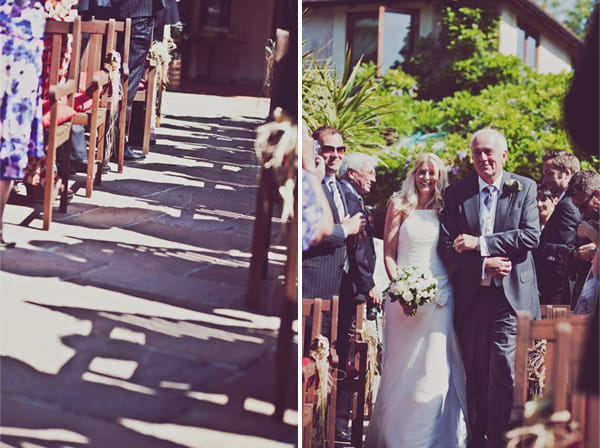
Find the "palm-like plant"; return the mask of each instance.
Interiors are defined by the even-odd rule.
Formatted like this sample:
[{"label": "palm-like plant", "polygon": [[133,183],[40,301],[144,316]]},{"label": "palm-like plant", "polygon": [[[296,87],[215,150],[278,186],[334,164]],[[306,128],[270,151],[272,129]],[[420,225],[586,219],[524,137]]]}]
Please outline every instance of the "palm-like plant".
[{"label": "palm-like plant", "polygon": [[346,145],[353,151],[360,151],[372,153],[381,148],[383,141],[380,131],[379,117],[383,114],[388,112],[388,104],[376,104],[373,100],[376,90],[374,71],[366,76],[360,66],[361,60],[351,67],[350,51],[347,49],[343,71],[339,77],[330,59],[319,61],[314,53],[308,52],[303,55],[303,80],[302,84],[303,102],[303,117],[310,129],[315,129],[324,125],[331,126],[339,130],[343,133]]}]

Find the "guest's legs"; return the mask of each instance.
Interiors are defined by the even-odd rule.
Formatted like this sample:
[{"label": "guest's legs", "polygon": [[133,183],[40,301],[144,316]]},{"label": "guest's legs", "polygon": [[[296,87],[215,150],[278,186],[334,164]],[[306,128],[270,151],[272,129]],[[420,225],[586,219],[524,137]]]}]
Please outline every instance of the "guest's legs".
[{"label": "guest's legs", "polygon": [[12,186],[13,180],[0,180],[0,241],[4,243],[3,234],[2,236],[3,228],[3,216],[6,204],[8,200]]},{"label": "guest's legs", "polygon": [[140,82],[144,74],[146,57],[150,48],[152,39],[153,21],[153,17],[137,17],[132,19],[131,40],[129,52],[129,61],[128,63],[130,72],[129,77],[129,82],[127,96],[127,118],[126,122],[129,123],[131,114],[132,104]]}]

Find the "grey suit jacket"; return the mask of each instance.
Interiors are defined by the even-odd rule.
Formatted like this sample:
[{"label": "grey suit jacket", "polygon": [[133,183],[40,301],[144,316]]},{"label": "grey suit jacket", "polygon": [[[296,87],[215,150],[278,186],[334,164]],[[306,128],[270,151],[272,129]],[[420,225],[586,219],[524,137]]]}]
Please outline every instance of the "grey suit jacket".
[{"label": "grey suit jacket", "polygon": [[[322,187],[331,207],[334,220],[334,229],[331,235],[325,238],[317,245],[311,247],[302,253],[302,298],[314,298],[331,299],[333,295],[339,296],[343,273],[344,261],[346,257],[346,241],[342,227],[336,211],[332,195],[328,187],[322,182]],[[339,181],[337,183],[344,205],[344,210],[349,210]]]},{"label": "grey suit jacket", "polygon": [[139,17],[149,17],[153,16],[155,12],[165,7],[165,0],[112,0],[112,4],[116,11],[117,17],[121,19]]},{"label": "grey suit jacket", "polygon": [[[512,271],[501,280],[505,295],[508,302],[514,310],[528,310],[536,319],[540,314],[536,277],[532,252],[538,245],[540,236],[538,211],[536,205],[536,184],[530,179],[503,171],[502,182],[502,189],[498,197],[493,233],[484,237],[491,256],[509,257],[512,263]],[[462,254],[457,253],[452,246],[454,239],[461,233],[480,236],[479,209],[479,192],[477,176],[472,176],[449,186],[444,195],[445,206],[440,216],[440,235],[439,246],[440,254],[447,266],[455,291],[455,324],[458,328],[462,323],[476,294],[481,280],[482,258],[479,251],[467,251]],[[522,188],[516,191],[507,186],[506,182],[517,180]]]}]

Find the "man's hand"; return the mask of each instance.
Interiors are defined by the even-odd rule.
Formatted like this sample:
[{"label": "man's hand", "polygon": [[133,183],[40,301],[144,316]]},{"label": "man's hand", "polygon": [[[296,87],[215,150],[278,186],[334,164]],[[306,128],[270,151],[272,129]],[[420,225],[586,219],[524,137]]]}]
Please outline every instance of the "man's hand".
[{"label": "man's hand", "polygon": [[503,257],[489,257],[485,258],[484,267],[486,273],[496,279],[500,279],[504,277],[509,274],[512,269],[512,264],[509,258]]},{"label": "man's hand", "polygon": [[592,223],[593,222],[583,221],[577,226],[577,235],[580,237],[587,238],[596,244],[598,244],[599,236],[599,232],[597,228],[596,229]]},{"label": "man's hand", "polygon": [[588,262],[592,260],[596,251],[596,244],[592,243],[588,243],[577,248],[574,255],[575,258],[584,261]]},{"label": "man's hand", "polygon": [[479,238],[475,236],[467,234],[461,234],[453,241],[453,248],[461,255],[464,251],[471,250],[477,250],[479,245]]},{"label": "man's hand", "polygon": [[366,220],[362,212],[357,212],[353,217],[347,217],[342,220],[341,224],[344,228],[347,236],[355,235],[363,231],[366,225]]},{"label": "man's hand", "polygon": [[377,287],[373,287],[369,292],[368,294],[368,298],[369,302],[375,305],[381,305],[382,303],[382,296],[381,291],[379,291]]}]

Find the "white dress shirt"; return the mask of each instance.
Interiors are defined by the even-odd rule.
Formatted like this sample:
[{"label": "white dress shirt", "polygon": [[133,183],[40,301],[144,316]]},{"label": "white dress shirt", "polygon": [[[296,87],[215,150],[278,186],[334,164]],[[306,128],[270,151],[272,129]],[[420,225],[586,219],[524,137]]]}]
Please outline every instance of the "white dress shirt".
[{"label": "white dress shirt", "polygon": [[[493,187],[491,194],[491,205],[489,211],[484,202],[486,194],[483,190],[489,185],[479,177],[478,178],[480,203],[479,204],[480,228],[479,246],[481,257],[488,257],[490,254],[485,240],[485,236],[493,233],[494,229],[496,209],[499,195],[501,191],[502,176],[499,176],[492,185]],[[482,264],[481,284],[487,286],[491,284],[491,277],[488,277],[485,271],[485,258]],[[502,283],[499,281],[494,282],[498,285]]]}]

